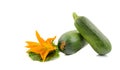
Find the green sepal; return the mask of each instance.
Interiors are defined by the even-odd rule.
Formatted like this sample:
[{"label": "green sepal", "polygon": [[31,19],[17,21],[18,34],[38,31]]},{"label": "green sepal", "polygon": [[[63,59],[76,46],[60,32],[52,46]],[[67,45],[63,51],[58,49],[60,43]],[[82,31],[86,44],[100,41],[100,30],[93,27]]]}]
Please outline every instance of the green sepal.
[{"label": "green sepal", "polygon": [[[53,43],[53,44],[57,49],[54,51],[50,52],[47,56],[45,61],[49,61],[55,59],[59,57],[59,51],[57,46]],[[43,62],[43,61],[40,55],[33,52],[27,52],[29,56],[32,60],[37,61]]]}]

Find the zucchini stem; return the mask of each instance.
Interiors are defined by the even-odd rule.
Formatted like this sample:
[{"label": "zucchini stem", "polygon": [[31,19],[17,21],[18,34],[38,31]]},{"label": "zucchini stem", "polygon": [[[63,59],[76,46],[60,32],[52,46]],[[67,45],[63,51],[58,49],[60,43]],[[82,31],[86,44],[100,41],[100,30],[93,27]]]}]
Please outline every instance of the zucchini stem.
[{"label": "zucchini stem", "polygon": [[78,17],[78,16],[74,11],[73,13],[73,18],[75,21]]}]

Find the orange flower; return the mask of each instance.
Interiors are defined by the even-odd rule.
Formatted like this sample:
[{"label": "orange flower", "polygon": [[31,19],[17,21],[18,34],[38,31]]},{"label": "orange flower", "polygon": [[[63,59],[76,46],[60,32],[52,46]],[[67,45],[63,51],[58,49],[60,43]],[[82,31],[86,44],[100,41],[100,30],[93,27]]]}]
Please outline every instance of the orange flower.
[{"label": "orange flower", "polygon": [[36,36],[38,40],[38,42],[26,41],[27,44],[29,44],[25,47],[30,48],[28,51],[29,52],[33,52],[37,54],[41,54],[40,55],[43,61],[45,61],[48,54],[52,51],[56,50],[56,49],[55,45],[54,47],[52,43],[53,41],[56,37],[56,36],[53,38],[48,38],[46,41],[40,37],[39,33],[36,31]]}]

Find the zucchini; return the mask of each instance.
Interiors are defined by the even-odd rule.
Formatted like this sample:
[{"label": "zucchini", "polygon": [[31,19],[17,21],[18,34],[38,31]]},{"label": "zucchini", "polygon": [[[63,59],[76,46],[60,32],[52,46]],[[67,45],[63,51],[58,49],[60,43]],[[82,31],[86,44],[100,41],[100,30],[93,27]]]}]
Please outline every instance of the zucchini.
[{"label": "zucchini", "polygon": [[111,44],[107,37],[92,23],[89,19],[83,16],[79,16],[75,13],[73,13],[73,17],[75,22],[74,23],[74,24],[76,28],[87,42],[91,45],[94,50],[100,55],[104,55],[110,52],[112,48]]},{"label": "zucchini", "polygon": [[84,47],[85,44],[88,44],[86,42],[77,30],[74,30],[66,32],[59,38],[58,43],[58,47],[60,51],[67,55],[70,55],[75,53],[80,50],[80,49]]}]

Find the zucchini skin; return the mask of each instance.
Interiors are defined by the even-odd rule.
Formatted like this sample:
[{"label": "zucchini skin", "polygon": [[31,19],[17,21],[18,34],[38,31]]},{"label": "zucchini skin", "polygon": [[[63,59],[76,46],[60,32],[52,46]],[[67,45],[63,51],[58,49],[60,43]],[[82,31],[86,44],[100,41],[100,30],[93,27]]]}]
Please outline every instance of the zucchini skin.
[{"label": "zucchini skin", "polygon": [[60,51],[67,55],[71,55],[76,53],[86,45],[87,45],[87,43],[77,30],[72,30],[67,32],[66,32],[62,34],[58,41],[58,47]]},{"label": "zucchini skin", "polygon": [[77,16],[76,13],[73,13],[73,16],[75,20],[74,24],[77,29],[83,37],[92,47],[99,55],[104,55],[110,52],[112,48],[111,44],[107,37],[92,23],[89,19],[83,16]]}]

